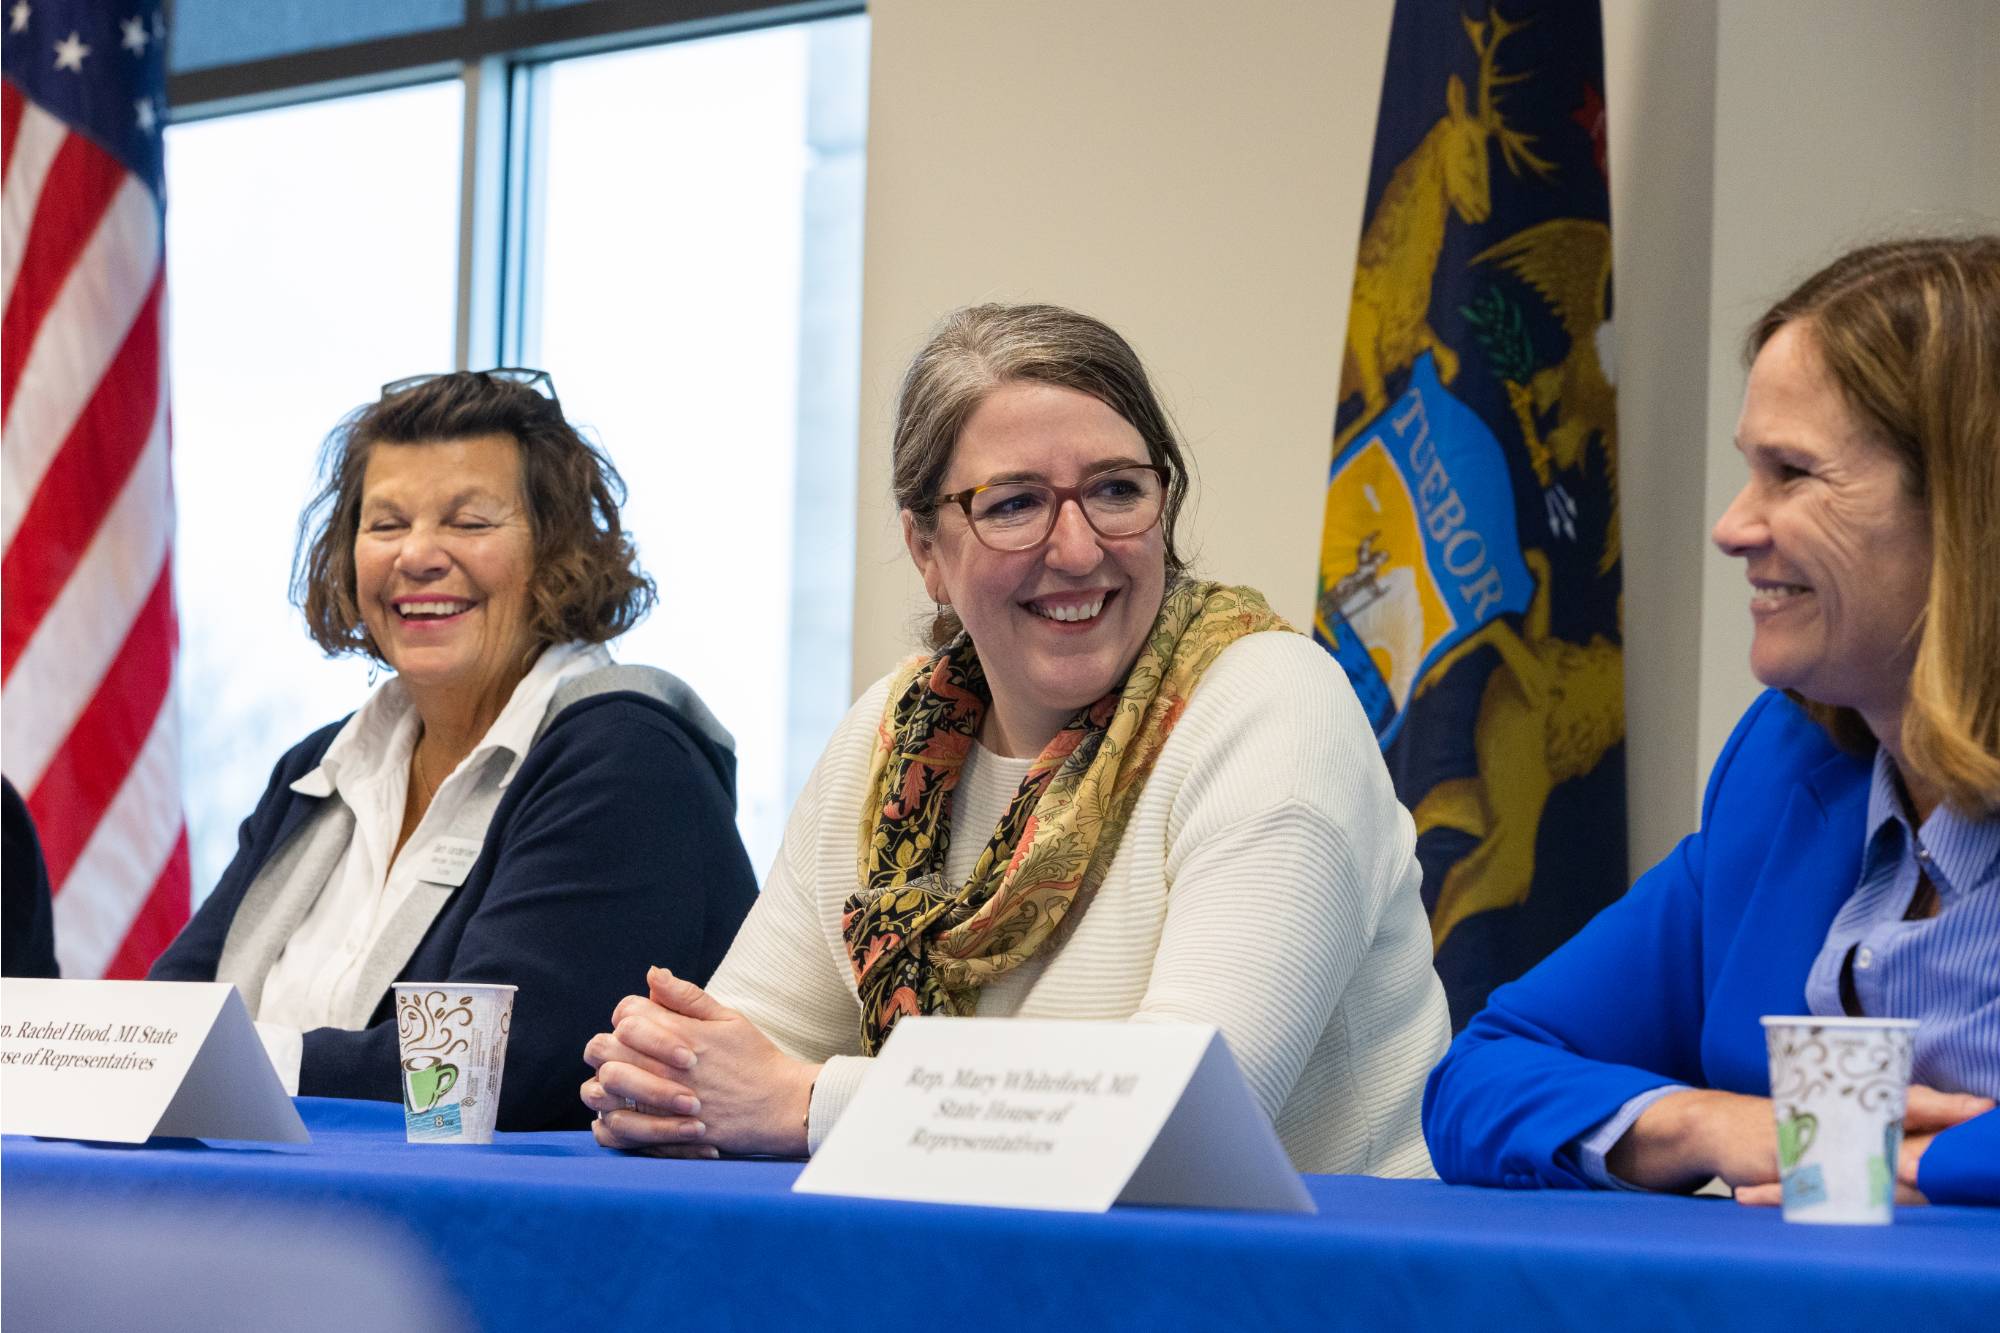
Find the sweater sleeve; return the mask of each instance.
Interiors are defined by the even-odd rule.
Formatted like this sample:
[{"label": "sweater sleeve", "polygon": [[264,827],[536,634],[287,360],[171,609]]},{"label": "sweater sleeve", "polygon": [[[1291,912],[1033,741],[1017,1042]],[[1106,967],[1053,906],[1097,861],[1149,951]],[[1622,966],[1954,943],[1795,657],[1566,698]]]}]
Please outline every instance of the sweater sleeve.
[{"label": "sweater sleeve", "polygon": [[[814,867],[828,863],[856,864],[860,808],[856,756],[870,743],[886,697],[886,681],[858,700],[833,736],[792,811],[772,872],[708,989],[715,998],[744,1014],[787,1055],[807,1062],[830,1062],[814,1092],[808,1139],[816,1148],[868,1067],[861,1052],[859,1006],[845,957],[837,953],[826,924],[854,885],[817,883]],[[822,853],[829,844],[835,849],[831,859]]]},{"label": "sweater sleeve", "polygon": [[716,999],[744,1014],[782,1050],[797,1059],[815,1062],[859,1051],[859,1008],[821,927],[811,881],[795,855],[801,823],[810,820],[812,812],[796,808],[769,878],[708,989]]},{"label": "sweater sleeve", "polygon": [[1133,1021],[1192,1021],[1218,1025],[1264,1113],[1275,1121],[1360,965],[1389,919],[1409,934],[1407,949],[1388,950],[1411,975],[1405,998],[1429,995],[1436,1011],[1409,1078],[1413,1087],[1449,1032],[1422,925],[1412,820],[1397,800],[1370,728],[1346,680],[1322,650],[1297,635],[1264,634],[1239,642],[1215,662],[1193,695],[1175,736],[1193,743],[1184,759],[1150,779],[1178,782],[1168,821],[1166,916],[1148,987]]},{"label": "sweater sleeve", "polygon": [[[480,855],[492,864],[480,902],[467,923],[444,976],[420,980],[506,981],[517,986],[499,1109],[499,1128],[521,1130],[583,1126],[590,1118],[577,1093],[589,1073],[581,1055],[589,1036],[605,1028],[618,999],[643,987],[649,964],[703,981],[755,895],[755,883],[720,779],[674,723],[646,705],[608,695],[576,707],[529,752]],[[386,1004],[370,1027],[357,1031],[322,1028],[305,1033],[300,1089],[306,1095],[396,1099],[397,1036]]]},{"label": "sweater sleeve", "polygon": [[1445,1181],[1499,1186],[1588,1188],[1593,1184],[1569,1145],[1611,1117],[1630,1099],[1664,1084],[1706,1085],[1699,1054],[1706,1000],[1702,988],[1702,902],[1706,842],[1718,805],[1727,810],[1731,766],[1773,695],[1766,695],[1743,719],[1714,767],[1705,801],[1702,826],[1566,944],[1519,980],[1496,989],[1429,1077],[1424,1100],[1424,1130],[1435,1166]]}]

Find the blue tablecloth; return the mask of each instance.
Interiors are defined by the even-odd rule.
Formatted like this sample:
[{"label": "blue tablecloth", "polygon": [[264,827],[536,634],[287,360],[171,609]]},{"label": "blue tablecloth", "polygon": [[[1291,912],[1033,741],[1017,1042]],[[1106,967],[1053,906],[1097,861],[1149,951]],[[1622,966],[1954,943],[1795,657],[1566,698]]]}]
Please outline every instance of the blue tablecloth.
[{"label": "blue tablecloth", "polygon": [[1518,1327],[1612,1329],[1979,1328],[2000,1326],[2000,1209],[1908,1208],[1890,1229],[1786,1226],[1775,1210],[1743,1208],[1727,1200],[1577,1193],[1519,1193],[1350,1177],[1307,1177],[1317,1217],[1120,1208],[1098,1216],[886,1203],[790,1194],[798,1163],[665,1161],[608,1154],[580,1133],[502,1135],[490,1148],[406,1146],[396,1105],[299,1099],[315,1142],[302,1147],[169,1141],[136,1148],[8,1138],[0,1155],[6,1237],[35,1226],[40,1210],[83,1204],[108,1228],[123,1214],[184,1208],[205,1219],[234,1214],[250,1224],[274,1206],[389,1216],[443,1269],[482,1328],[893,1329],[964,1323],[981,1329]]}]

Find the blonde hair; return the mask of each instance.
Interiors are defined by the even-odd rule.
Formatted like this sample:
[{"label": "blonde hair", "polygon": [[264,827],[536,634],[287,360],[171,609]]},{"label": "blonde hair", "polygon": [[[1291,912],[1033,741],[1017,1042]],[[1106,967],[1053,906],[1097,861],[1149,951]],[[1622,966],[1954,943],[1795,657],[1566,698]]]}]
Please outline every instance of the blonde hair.
[{"label": "blonde hair", "polygon": [[[1932,535],[1930,583],[1902,726],[1902,756],[1909,774],[1938,789],[1946,802],[1972,815],[2000,812],[2000,235],[1898,240],[1864,247],[1838,258],[1770,308],[1749,333],[1747,352],[1751,360],[1780,328],[1797,322],[1854,411],[1900,460],[1910,492],[1928,509]],[[1855,711],[1802,700],[1810,714],[1845,748],[1864,749],[1873,739]]]}]

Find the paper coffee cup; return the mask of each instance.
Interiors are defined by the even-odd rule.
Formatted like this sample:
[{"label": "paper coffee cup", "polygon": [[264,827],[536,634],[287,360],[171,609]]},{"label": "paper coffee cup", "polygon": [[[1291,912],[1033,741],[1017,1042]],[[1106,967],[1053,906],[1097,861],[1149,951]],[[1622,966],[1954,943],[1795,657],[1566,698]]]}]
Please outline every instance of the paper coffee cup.
[{"label": "paper coffee cup", "polygon": [[1895,1183],[1917,1023],[1913,1020],[1806,1016],[1765,1016],[1760,1020],[1765,1029],[1786,1222],[1883,1225],[1892,1221]]},{"label": "paper coffee cup", "polygon": [[411,1143],[491,1143],[494,1131],[515,987],[507,984],[416,982],[394,984],[399,1044],[399,1078],[406,1117],[406,1139]]}]

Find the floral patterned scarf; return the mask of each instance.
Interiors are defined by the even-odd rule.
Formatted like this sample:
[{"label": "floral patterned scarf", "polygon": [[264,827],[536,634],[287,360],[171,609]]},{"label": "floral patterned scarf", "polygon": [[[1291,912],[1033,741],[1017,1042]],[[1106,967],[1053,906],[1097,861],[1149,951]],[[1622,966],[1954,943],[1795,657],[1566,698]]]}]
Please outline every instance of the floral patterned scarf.
[{"label": "floral patterned scarf", "polygon": [[1139,655],[1121,686],[1076,713],[1036,759],[964,886],[947,886],[942,875],[949,843],[951,794],[991,701],[983,670],[969,637],[962,634],[932,657],[911,662],[892,686],[872,758],[861,826],[860,890],[846,901],[842,928],[861,999],[863,1048],[872,1056],[902,1014],[970,1014],[979,988],[1035,955],[1107,871],[1137,797],[1203,672],[1226,646],[1250,632],[1291,629],[1253,589],[1181,580],[1170,587]]}]

